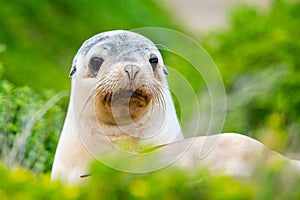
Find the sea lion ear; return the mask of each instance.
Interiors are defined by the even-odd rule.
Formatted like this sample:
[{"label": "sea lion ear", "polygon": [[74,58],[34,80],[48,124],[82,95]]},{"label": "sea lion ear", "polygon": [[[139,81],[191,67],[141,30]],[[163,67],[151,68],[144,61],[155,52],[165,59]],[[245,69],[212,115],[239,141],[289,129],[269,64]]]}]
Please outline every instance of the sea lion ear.
[{"label": "sea lion ear", "polygon": [[167,70],[166,66],[164,66],[163,69],[164,74],[167,76],[169,74]]},{"label": "sea lion ear", "polygon": [[77,59],[77,55],[76,55],[73,60],[72,65],[71,72],[70,70],[69,76],[72,77],[73,75],[73,73],[74,75],[77,69],[76,67]]},{"label": "sea lion ear", "polygon": [[72,68],[69,75],[71,78],[72,76],[76,71],[76,66],[72,66]]}]

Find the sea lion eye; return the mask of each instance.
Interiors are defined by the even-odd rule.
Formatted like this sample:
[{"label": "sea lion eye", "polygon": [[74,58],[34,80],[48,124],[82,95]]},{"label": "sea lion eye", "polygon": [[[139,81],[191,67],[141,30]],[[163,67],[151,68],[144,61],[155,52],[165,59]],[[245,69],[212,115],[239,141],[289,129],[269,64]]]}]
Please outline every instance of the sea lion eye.
[{"label": "sea lion eye", "polygon": [[95,56],[96,57],[92,57],[90,60],[89,65],[90,70],[94,73],[98,72],[101,66],[104,61],[102,58]]},{"label": "sea lion eye", "polygon": [[156,55],[152,54],[151,53],[149,61],[152,67],[153,71],[155,71],[157,67],[158,61],[158,59]]}]

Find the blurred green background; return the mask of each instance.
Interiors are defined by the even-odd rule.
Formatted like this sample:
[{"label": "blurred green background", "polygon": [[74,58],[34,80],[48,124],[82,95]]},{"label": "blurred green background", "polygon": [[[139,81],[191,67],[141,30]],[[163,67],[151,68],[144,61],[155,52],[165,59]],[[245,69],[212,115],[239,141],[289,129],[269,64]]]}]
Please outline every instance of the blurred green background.
[{"label": "blurred green background", "polygon": [[[70,79],[68,75],[73,57],[83,41],[95,34],[103,31],[117,29],[129,29],[148,26],[169,28],[180,31],[189,35],[182,25],[175,20],[171,11],[154,0],[146,1],[132,0],[90,1],[80,0],[76,1],[58,0],[27,1],[17,0],[8,1],[0,0],[0,122],[0,154],[2,162],[10,166],[22,166],[37,174],[50,171],[55,150],[66,112],[68,101],[68,95],[59,92],[70,90]],[[300,39],[300,5],[299,1],[274,0],[268,9],[262,10],[252,7],[238,4],[231,12],[229,25],[226,29],[222,29],[196,36],[196,40],[203,45],[216,63],[222,75],[226,89],[228,101],[228,110],[223,132],[236,132],[248,135],[261,141],[269,147],[284,154],[300,158],[295,152],[300,152]],[[195,91],[200,93],[205,86],[197,77],[193,76],[194,72],[183,59],[164,53],[166,64],[180,70],[187,70],[183,73],[190,81]],[[27,135],[21,144],[15,141],[22,141],[21,135]]]}]

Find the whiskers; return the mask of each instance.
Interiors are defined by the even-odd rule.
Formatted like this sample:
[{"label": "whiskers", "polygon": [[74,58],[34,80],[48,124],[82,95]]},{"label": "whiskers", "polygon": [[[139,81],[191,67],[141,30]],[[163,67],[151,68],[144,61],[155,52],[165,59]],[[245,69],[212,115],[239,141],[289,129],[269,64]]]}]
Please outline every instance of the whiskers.
[{"label": "whiskers", "polygon": [[91,88],[91,92],[88,97],[82,108],[82,110],[81,110],[79,119],[80,119],[84,112],[91,103],[94,104],[95,101],[94,101],[96,97],[105,92],[106,92],[105,88],[103,86],[103,81],[100,80],[96,82]]},{"label": "whiskers", "polygon": [[[112,93],[113,95],[113,89],[116,87],[118,79],[110,76],[104,76],[94,84],[92,85],[90,94],[89,95],[83,107],[81,113],[80,111],[80,115],[81,117],[84,111],[88,106],[89,104],[90,106],[92,102],[94,106],[96,96],[97,97],[105,99],[107,95],[110,95],[110,98],[107,99],[111,99]],[[109,101],[108,103],[110,103]]]},{"label": "whiskers", "polygon": [[161,107],[164,111],[166,108],[166,103],[165,98],[163,92],[163,86],[159,81],[155,80],[154,81],[154,82],[148,85],[147,85],[151,92],[153,97],[154,97],[154,99],[153,103],[159,103],[157,104],[161,105]]}]

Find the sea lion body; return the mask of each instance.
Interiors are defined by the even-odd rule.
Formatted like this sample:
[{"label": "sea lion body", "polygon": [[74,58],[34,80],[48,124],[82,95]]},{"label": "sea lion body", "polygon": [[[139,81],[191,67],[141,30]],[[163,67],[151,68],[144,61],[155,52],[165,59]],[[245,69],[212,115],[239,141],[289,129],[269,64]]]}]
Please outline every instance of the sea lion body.
[{"label": "sea lion body", "polygon": [[52,178],[59,178],[71,182],[75,182],[85,173],[92,154],[97,154],[112,149],[117,143],[126,139],[133,142],[135,146],[144,145],[151,147],[166,144],[183,139],[179,123],[166,79],[167,72],[160,54],[155,45],[148,39],[138,34],[126,31],[111,31],[98,34],[84,42],[74,58],[71,71],[72,81],[71,96],[67,115],[57,149],[52,171]]},{"label": "sea lion body", "polygon": [[300,174],[300,161],[289,159],[282,155],[270,149],[260,142],[254,139],[244,135],[235,133],[223,133],[214,135],[190,138],[167,145],[163,146],[161,160],[172,155],[181,153],[184,148],[188,147],[179,159],[175,162],[173,166],[183,168],[193,172],[201,169],[208,170],[211,174],[218,175],[228,175],[240,179],[247,179],[260,173],[260,170],[272,167],[281,165],[286,168],[286,170],[299,176]]},{"label": "sea lion body", "polygon": [[72,85],[70,101],[68,111],[55,156],[52,172],[52,179],[60,179],[68,183],[75,183],[82,182],[85,175],[89,173],[88,168],[91,161],[95,160],[95,155],[105,154],[118,148],[119,144],[125,141],[132,151],[138,150],[140,146],[152,147],[161,146],[157,148],[161,153],[150,162],[168,163],[162,161],[167,160],[174,161],[176,166],[194,171],[202,167],[206,167],[214,173],[220,171],[237,177],[248,177],[252,175],[258,165],[270,161],[283,161],[300,172],[300,161],[291,160],[269,149],[261,143],[249,137],[233,133],[191,138],[184,140],[182,134],[168,86],[166,77],[167,73],[161,55],[153,43],[143,36],[127,31],[111,31],[99,34],[86,41],[79,50],[74,59],[70,75],[72,76]]}]

